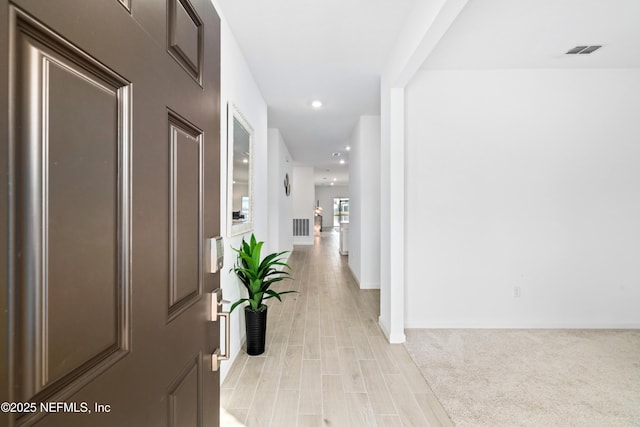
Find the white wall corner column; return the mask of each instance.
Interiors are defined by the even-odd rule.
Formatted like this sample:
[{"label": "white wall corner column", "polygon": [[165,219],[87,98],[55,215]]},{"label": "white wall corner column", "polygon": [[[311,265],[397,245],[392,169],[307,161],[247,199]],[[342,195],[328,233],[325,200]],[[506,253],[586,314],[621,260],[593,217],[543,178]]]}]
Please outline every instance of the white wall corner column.
[{"label": "white wall corner column", "polygon": [[388,116],[384,128],[388,136],[382,138],[381,163],[382,179],[389,183],[387,188],[383,187],[383,192],[381,214],[387,221],[381,223],[381,232],[383,243],[381,256],[389,260],[389,264],[381,266],[381,275],[384,279],[381,291],[381,313],[379,321],[381,328],[391,343],[403,343],[406,339],[404,332],[405,278],[404,245],[405,229],[405,176],[404,172],[405,154],[405,147],[404,124],[405,119],[404,104],[404,88],[388,88],[388,98],[382,100],[387,102],[385,112]]},{"label": "white wall corner column", "polygon": [[381,80],[381,133],[380,156],[380,272],[380,309],[379,324],[388,340],[390,335],[391,315],[391,284],[390,262],[391,258],[390,241],[391,230],[390,227],[390,213],[391,209],[390,204],[390,94],[388,84],[384,77]]}]

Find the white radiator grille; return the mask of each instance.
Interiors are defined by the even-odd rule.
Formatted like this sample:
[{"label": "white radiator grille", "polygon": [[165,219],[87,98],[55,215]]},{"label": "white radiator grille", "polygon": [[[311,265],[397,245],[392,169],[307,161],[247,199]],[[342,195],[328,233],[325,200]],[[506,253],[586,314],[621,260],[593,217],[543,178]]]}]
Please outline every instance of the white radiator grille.
[{"label": "white radiator grille", "polygon": [[309,220],[310,219],[307,218],[303,219],[293,219],[293,236],[309,236]]}]

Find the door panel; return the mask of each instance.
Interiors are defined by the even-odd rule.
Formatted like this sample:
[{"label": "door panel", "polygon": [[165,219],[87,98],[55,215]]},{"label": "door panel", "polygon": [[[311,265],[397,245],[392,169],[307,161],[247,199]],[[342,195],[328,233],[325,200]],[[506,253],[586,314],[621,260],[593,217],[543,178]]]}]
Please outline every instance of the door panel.
[{"label": "door panel", "polygon": [[193,6],[187,0],[169,0],[168,16],[169,34],[168,38],[169,52],[176,60],[198,83],[202,83],[203,32],[203,24]]},{"label": "door panel", "polygon": [[202,217],[201,183],[202,177],[202,133],[174,114],[171,114],[169,120],[170,149],[171,154],[170,165],[170,211],[171,243],[169,309],[170,318],[174,317],[186,307],[198,299],[202,292]]},{"label": "door panel", "polygon": [[200,417],[202,416],[202,357],[196,357],[187,365],[181,374],[172,385],[170,389],[169,412],[169,427],[196,427],[202,425],[202,421]]},{"label": "door panel", "polygon": [[34,20],[16,10],[14,16],[15,55],[13,61],[15,96],[15,154],[14,171],[16,226],[15,230],[16,322],[19,334],[16,340],[17,370],[15,397],[21,401],[46,397],[73,382],[59,397],[63,398],[125,355],[128,347],[127,332],[118,326],[126,324],[128,309],[129,272],[123,267],[128,267],[128,213],[120,207],[128,205],[128,166],[120,167],[126,161],[129,142],[128,120],[123,120],[130,104],[129,83],[97,61],[62,40]]},{"label": "door panel", "polygon": [[[48,110],[48,134],[43,135],[42,160],[43,196],[43,264],[45,269],[41,291],[43,302],[43,325],[44,385],[52,384],[62,379],[96,357],[102,357],[119,349],[118,296],[126,292],[128,284],[120,280],[120,259],[125,249],[119,245],[123,220],[119,207],[122,203],[121,197],[128,197],[128,192],[120,189],[118,183],[128,179],[119,172],[119,153],[126,149],[126,143],[119,138],[118,125],[119,110],[118,89],[71,64],[57,64],[46,59],[45,63],[42,106]],[[104,238],[87,239],[95,229],[103,230]],[[18,194],[26,194],[25,190],[19,189]],[[92,281],[94,286],[82,286]]]},{"label": "door panel", "polygon": [[[81,426],[86,425],[218,426],[219,376],[208,368],[219,339],[217,324],[207,321],[207,294],[220,286],[218,277],[203,273],[203,238],[219,235],[219,19],[209,0],[123,1],[57,0],[53,2],[14,1],[0,12],[5,33],[0,36],[1,52],[10,52],[0,76],[10,75],[10,86],[0,86],[3,99],[1,123],[8,122],[6,144],[0,151],[0,236],[2,240],[0,274],[8,282],[0,290],[0,307],[9,310],[1,322],[2,350],[0,399],[8,401],[68,401],[80,409],[85,402],[92,414],[68,412],[0,415],[1,425]],[[105,405],[109,412],[95,413],[94,403]]]}]

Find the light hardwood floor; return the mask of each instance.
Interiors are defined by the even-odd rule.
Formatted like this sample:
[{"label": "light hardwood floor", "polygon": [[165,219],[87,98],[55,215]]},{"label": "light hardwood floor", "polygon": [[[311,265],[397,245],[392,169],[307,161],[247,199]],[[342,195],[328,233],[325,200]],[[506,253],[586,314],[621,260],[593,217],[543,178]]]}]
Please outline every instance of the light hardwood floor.
[{"label": "light hardwood floor", "polygon": [[221,404],[224,411],[235,418],[241,425],[282,427],[293,426],[452,426],[451,422],[403,345],[389,345],[377,324],[379,313],[379,290],[359,290],[347,266],[347,258],[339,255],[337,245],[338,233],[323,233],[322,237],[316,236],[315,246],[296,246],[289,260],[295,280],[280,284],[280,289],[295,289],[300,293],[287,295],[283,302],[269,300],[266,354],[250,357],[243,351],[237,357],[221,389]]}]

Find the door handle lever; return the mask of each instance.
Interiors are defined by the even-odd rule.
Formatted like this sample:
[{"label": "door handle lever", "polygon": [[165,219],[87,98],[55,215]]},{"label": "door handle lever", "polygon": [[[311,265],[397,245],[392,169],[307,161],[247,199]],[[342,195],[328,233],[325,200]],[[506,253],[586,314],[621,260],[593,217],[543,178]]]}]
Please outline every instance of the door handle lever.
[{"label": "door handle lever", "polygon": [[222,304],[230,302],[222,299],[222,289],[217,289],[211,293],[211,308],[210,321],[217,322],[220,317],[225,318],[225,353],[221,355],[221,351],[219,348],[215,350],[211,357],[212,357],[212,371],[218,371],[221,361],[225,360],[229,360],[230,344],[230,313],[221,310]]}]

